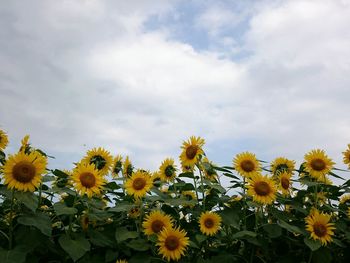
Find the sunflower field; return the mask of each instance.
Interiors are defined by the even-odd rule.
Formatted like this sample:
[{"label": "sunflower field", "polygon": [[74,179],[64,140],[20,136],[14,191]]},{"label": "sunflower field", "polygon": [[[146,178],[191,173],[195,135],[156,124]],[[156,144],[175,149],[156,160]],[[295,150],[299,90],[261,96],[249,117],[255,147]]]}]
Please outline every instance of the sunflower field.
[{"label": "sunflower field", "polygon": [[[8,137],[5,131],[0,130],[0,263],[38,262],[47,263],[95,262],[110,263],[192,262],[196,263],[263,262],[318,262],[350,262],[350,180],[338,176],[340,171],[346,175],[348,171],[338,169],[324,150],[314,149],[305,154],[301,165],[285,157],[278,157],[270,162],[260,160],[252,152],[242,152],[232,157],[232,163],[225,166],[219,166],[211,162],[206,155],[204,139],[192,136],[181,145],[178,166],[172,157],[161,160],[159,170],[151,172],[142,168],[136,168],[128,156],[113,155],[103,148],[93,148],[85,153],[72,170],[52,169],[49,164],[50,156],[30,144],[28,134],[23,139],[18,152],[7,153]],[[343,154],[343,162],[350,167],[350,144]],[[333,184],[334,177],[341,185]]]}]

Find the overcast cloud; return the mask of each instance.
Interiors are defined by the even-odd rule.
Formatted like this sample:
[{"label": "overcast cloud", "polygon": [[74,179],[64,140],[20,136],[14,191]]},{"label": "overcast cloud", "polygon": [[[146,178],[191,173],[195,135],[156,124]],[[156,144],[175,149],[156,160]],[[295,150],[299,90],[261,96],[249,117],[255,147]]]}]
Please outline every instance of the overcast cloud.
[{"label": "overcast cloud", "polygon": [[0,2],[0,127],[9,133],[11,144],[7,151],[16,151],[23,136],[29,132],[32,144],[57,157],[50,162],[51,167],[70,168],[90,147],[103,146],[115,154],[128,154],[137,166],[153,170],[168,156],[178,158],[182,141],[193,135],[205,137],[208,157],[221,165],[229,165],[234,155],[247,150],[255,152],[259,158],[269,161],[280,155],[301,161],[305,152],[315,148],[324,149],[343,168],[341,153],[350,141],[349,103],[350,93],[350,1],[333,0],[315,1],[193,1],[88,1],[9,1]]}]

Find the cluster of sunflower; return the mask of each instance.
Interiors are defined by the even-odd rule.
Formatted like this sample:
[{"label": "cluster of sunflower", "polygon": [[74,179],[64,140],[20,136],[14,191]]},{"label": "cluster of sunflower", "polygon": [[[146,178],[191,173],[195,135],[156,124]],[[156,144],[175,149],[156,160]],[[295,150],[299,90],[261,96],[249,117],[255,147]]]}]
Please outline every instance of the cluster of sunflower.
[{"label": "cluster of sunflower", "polygon": [[[113,155],[102,147],[89,150],[74,166],[72,170],[48,169],[49,156],[29,144],[29,136],[25,136],[17,153],[7,156],[4,151],[9,141],[6,133],[0,129],[0,175],[2,179],[0,185],[0,258],[6,258],[7,262],[165,262],[173,261],[207,263],[220,260],[224,262],[349,262],[350,254],[346,249],[350,244],[350,182],[337,175],[335,171],[348,172],[337,168],[324,150],[316,149],[305,154],[303,162],[298,168],[295,161],[280,156],[270,163],[260,160],[251,152],[236,153],[230,166],[218,166],[209,160],[204,150],[205,139],[193,136],[182,143],[178,166],[173,158],[166,158],[161,162],[158,170],[153,172],[135,167],[128,156]],[[343,153],[344,162],[350,170],[350,144]],[[339,186],[333,184],[330,177],[346,181]]]}]

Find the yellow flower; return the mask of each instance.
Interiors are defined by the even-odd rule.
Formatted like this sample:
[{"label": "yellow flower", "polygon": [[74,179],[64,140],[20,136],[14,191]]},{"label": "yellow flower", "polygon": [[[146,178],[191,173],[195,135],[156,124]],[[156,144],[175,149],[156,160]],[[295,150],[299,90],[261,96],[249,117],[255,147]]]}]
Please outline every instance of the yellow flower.
[{"label": "yellow flower", "polygon": [[126,180],[125,184],[125,188],[128,194],[128,195],[132,195],[136,198],[140,198],[146,195],[146,193],[150,190],[153,185],[153,182],[150,175],[147,171],[139,170],[134,173],[133,173],[131,177]]},{"label": "yellow flower", "polygon": [[281,172],[286,172],[292,174],[294,170],[295,166],[295,161],[287,159],[283,157],[277,157],[271,164],[271,169],[273,174],[276,175]]},{"label": "yellow flower", "polygon": [[325,192],[318,192],[317,195],[317,200],[318,204],[323,205],[327,202],[327,193]]},{"label": "yellow flower", "polygon": [[131,177],[134,168],[129,158],[129,156],[126,156],[125,160],[123,164],[123,168],[122,173],[124,177]]},{"label": "yellow flower", "polygon": [[255,202],[257,202],[261,204],[272,204],[276,198],[276,186],[273,180],[267,177],[268,176],[263,176],[260,174],[255,174],[249,178],[248,181],[248,189],[247,194],[251,196]]},{"label": "yellow flower", "polygon": [[82,160],[82,163],[93,164],[94,164],[96,168],[100,173],[101,177],[107,174],[108,173],[113,162],[113,158],[111,154],[103,148],[99,147],[100,148],[94,148],[88,151],[86,155]]},{"label": "yellow flower", "polygon": [[88,216],[85,212],[81,217],[80,220],[81,226],[83,230],[83,231],[87,231],[87,230],[89,226],[90,221]]},{"label": "yellow flower", "polygon": [[185,235],[187,234],[184,230],[180,230],[179,228],[174,229],[170,228],[169,229],[165,228],[159,233],[158,237],[158,241],[157,244],[159,247],[159,254],[168,261],[172,260],[177,261],[185,254],[186,249],[189,244],[189,238]]},{"label": "yellow flower", "polygon": [[164,212],[158,210],[154,210],[148,215],[145,218],[142,225],[144,229],[144,233],[147,235],[157,234],[165,228],[171,228],[172,226],[172,220],[170,216],[165,214]]},{"label": "yellow flower", "polygon": [[176,175],[176,167],[174,164],[174,160],[171,158],[166,158],[162,163],[159,169],[159,175],[162,180],[167,182],[172,181],[175,179]]},{"label": "yellow flower", "polygon": [[350,201],[350,195],[348,192],[347,194],[343,194],[340,198],[340,199],[339,203],[342,204],[343,204]]},{"label": "yellow flower", "polygon": [[93,194],[97,194],[96,195],[100,194],[102,186],[104,185],[105,181],[98,170],[96,169],[94,164],[84,163],[79,163],[73,172],[72,178],[74,186],[79,194],[82,195],[87,194],[88,197],[91,198]]},{"label": "yellow flower", "polygon": [[113,161],[112,174],[113,178],[119,177],[118,176],[120,171],[122,171],[122,167],[123,165],[122,161],[122,157],[121,155],[117,155],[114,159]]},{"label": "yellow flower", "polygon": [[210,161],[209,161],[207,157],[204,157],[201,164],[201,169],[203,170],[204,174],[204,175],[207,179],[211,181],[215,181],[217,178],[217,173],[213,167],[213,163]]},{"label": "yellow flower", "polygon": [[284,196],[290,195],[291,183],[291,178],[292,174],[285,171],[283,172],[279,172],[278,174],[279,184],[279,188],[281,191]]},{"label": "yellow flower", "polygon": [[235,169],[240,175],[245,177],[249,177],[255,174],[261,170],[261,167],[259,162],[256,158],[255,154],[248,152],[242,152],[244,153],[237,154],[233,161],[233,166]]},{"label": "yellow flower", "polygon": [[305,162],[305,170],[309,173],[311,177],[313,177],[317,179],[329,173],[333,167],[334,163],[325,153],[323,150],[316,149],[311,151],[304,156]]},{"label": "yellow flower", "polygon": [[348,207],[347,214],[347,215],[350,220],[350,207]]},{"label": "yellow flower", "polygon": [[345,152],[343,152],[343,160],[344,164],[347,164],[349,169],[350,169],[350,144],[348,144],[348,150],[347,148]]},{"label": "yellow flower", "polygon": [[29,191],[34,192],[36,187],[38,187],[41,182],[41,176],[45,173],[47,164],[47,159],[38,152],[35,151],[26,155],[24,152],[19,152],[14,155],[10,155],[7,160],[3,167],[5,183],[9,189],[13,189],[14,188],[21,191]]},{"label": "yellow flower", "polygon": [[6,133],[4,133],[6,132],[0,129],[0,150],[4,150],[7,146],[9,141],[8,142],[8,137]]},{"label": "yellow flower", "polygon": [[219,228],[220,230],[221,218],[217,213],[208,211],[202,213],[199,219],[199,224],[201,232],[206,235],[214,235],[218,232]]},{"label": "yellow flower", "polygon": [[139,217],[140,215],[140,208],[138,207],[134,207],[132,208],[128,211],[128,215],[129,217],[134,219]]},{"label": "yellow flower", "polygon": [[306,229],[310,234],[311,238],[315,240],[319,240],[324,246],[331,242],[332,241],[332,237],[334,234],[333,230],[335,229],[334,225],[333,223],[329,223],[331,216],[331,215],[323,213],[321,213],[315,209],[311,211],[309,216],[305,218],[306,224]]},{"label": "yellow flower", "polygon": [[117,263],[128,263],[128,261],[124,259],[120,259],[115,262]]},{"label": "yellow flower", "polygon": [[198,199],[196,197],[196,195],[194,191],[184,191],[181,193],[186,199],[190,200],[194,200]]},{"label": "yellow flower", "polygon": [[194,165],[184,165],[182,162],[181,164],[181,168],[183,173],[193,172],[194,170]]},{"label": "yellow flower", "polygon": [[29,140],[30,136],[29,135],[25,135],[23,139],[21,140],[21,144],[20,151],[26,152],[26,150],[29,146]]},{"label": "yellow flower", "polygon": [[182,146],[181,147],[183,150],[181,154],[180,155],[180,159],[183,166],[193,167],[197,162],[198,161],[200,156],[204,154],[204,152],[202,148],[205,144],[205,140],[199,137],[191,136],[189,140],[188,141],[184,141]]}]

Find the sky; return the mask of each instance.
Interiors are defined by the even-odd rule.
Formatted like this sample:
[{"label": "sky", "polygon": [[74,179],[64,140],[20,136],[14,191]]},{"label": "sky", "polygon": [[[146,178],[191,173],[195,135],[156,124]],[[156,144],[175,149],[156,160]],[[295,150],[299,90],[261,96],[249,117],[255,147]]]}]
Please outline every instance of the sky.
[{"label": "sky", "polygon": [[208,157],[219,165],[231,165],[234,155],[244,151],[254,152],[258,158],[269,162],[280,156],[296,160],[299,165],[305,153],[313,149],[324,149],[340,169],[346,167],[342,162],[342,153],[350,142],[350,29],[350,0],[285,0],[186,1],[146,0],[111,1],[95,0],[29,1],[1,0],[0,5],[0,128],[8,132],[10,144],[5,152],[12,153],[17,150],[24,135],[30,134],[32,145],[55,157],[49,161],[49,168],[70,168],[92,147],[103,147],[113,154],[129,155],[135,167],[155,170],[166,157],[178,159],[182,142],[193,135],[203,137],[206,141],[204,149]]}]

